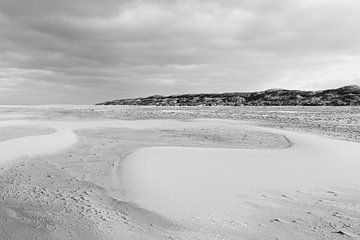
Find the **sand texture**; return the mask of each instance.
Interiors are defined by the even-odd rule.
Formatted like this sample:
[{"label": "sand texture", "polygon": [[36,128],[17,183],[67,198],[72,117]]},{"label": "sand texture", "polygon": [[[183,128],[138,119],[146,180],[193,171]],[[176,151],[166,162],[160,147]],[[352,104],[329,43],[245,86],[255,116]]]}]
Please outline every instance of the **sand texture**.
[{"label": "sand texture", "polygon": [[[295,108],[289,109],[269,108],[247,109],[241,119],[234,119],[227,108],[151,108],[123,107],[54,106],[50,107],[0,107],[0,239],[218,239],[360,239],[360,146],[355,135],[341,132],[341,129],[360,131],[356,116],[360,111],[356,108],[338,111],[338,115],[326,108]],[[337,120],[341,114],[349,121],[340,126]],[[298,116],[303,116],[302,126],[294,127]],[[263,121],[265,114],[269,117],[276,116],[277,120]],[[320,123],[320,118],[322,122],[318,132],[312,126]]]}]

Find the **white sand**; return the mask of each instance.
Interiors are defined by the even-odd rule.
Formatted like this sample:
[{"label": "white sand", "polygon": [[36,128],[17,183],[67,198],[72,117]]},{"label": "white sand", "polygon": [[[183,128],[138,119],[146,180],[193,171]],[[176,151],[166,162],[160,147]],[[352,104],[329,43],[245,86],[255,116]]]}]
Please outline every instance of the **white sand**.
[{"label": "white sand", "polygon": [[56,152],[67,148],[74,144],[77,140],[77,136],[73,132],[69,131],[58,131],[52,134],[39,136],[35,136],[23,137],[4,141],[0,142],[0,149],[1,155],[0,160],[0,164],[7,163],[12,160],[24,157],[32,157],[40,155],[45,155],[52,154]]},{"label": "white sand", "polygon": [[134,202],[147,209],[157,212],[181,223],[193,225],[197,228],[218,232],[236,231],[244,220],[249,224],[255,224],[253,215],[259,214],[261,209],[249,211],[247,202],[256,202],[262,199],[265,192],[276,192],[283,195],[299,191],[308,191],[316,189],[329,189],[340,184],[346,186],[360,186],[360,144],[356,143],[341,141],[310,135],[270,129],[257,128],[253,130],[269,131],[287,136],[293,144],[291,148],[283,149],[265,149],[261,150],[245,149],[219,149],[168,147],[159,147],[140,149],[129,156],[122,167],[122,180],[127,199]]}]

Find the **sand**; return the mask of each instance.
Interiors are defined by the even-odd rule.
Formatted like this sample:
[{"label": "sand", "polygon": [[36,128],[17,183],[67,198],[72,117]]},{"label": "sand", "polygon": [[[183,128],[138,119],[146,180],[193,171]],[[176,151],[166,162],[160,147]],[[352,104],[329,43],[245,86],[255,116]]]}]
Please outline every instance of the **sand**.
[{"label": "sand", "polygon": [[[359,143],[334,139],[317,135],[255,126],[251,123],[220,119],[188,119],[180,120],[162,119],[132,120],[81,118],[74,114],[65,118],[47,110],[39,114],[40,118],[29,117],[13,120],[9,117],[0,122],[0,130],[8,134],[0,143],[1,160],[0,183],[0,239],[339,239],[360,237],[360,190],[360,180]],[[77,112],[87,107],[73,108],[68,106],[55,111]],[[38,110],[23,110],[18,113],[34,116]],[[19,127],[11,137],[12,129]]]},{"label": "sand", "polygon": [[[235,239],[242,236],[246,239],[246,232],[250,230],[262,232],[258,224],[272,228],[279,238],[294,238],[290,234],[279,229],[277,225],[271,226],[271,217],[259,220],[258,216],[263,215],[264,209],[269,208],[266,198],[281,197],[291,202],[301,201],[300,193],[332,192],[351,187],[355,189],[359,187],[360,179],[359,171],[360,167],[360,144],[322,138],[315,136],[261,128],[261,130],[285,135],[292,143],[291,148],[281,149],[227,149],[213,148],[209,149],[185,147],[157,147],[140,149],[129,155],[124,162],[121,173],[121,177],[128,201],[134,202],[143,207],[154,211],[183,224],[215,234],[221,234],[227,238]],[[280,213],[273,214],[272,218],[279,219],[285,224],[290,224],[302,215],[287,215],[293,209],[283,206]]]}]

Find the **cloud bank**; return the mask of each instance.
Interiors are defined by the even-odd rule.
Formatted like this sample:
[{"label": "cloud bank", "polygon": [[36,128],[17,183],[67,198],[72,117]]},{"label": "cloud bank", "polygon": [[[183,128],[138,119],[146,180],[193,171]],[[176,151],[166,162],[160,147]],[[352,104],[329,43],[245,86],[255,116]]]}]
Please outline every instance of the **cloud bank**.
[{"label": "cloud bank", "polygon": [[360,24],[360,2],[356,0],[272,0],[181,0],[121,0],[79,0],[75,1],[65,0],[0,0],[0,104],[79,103],[92,103],[111,99],[159,94],[261,90],[267,88],[286,88],[315,89],[336,87],[349,84],[360,84],[360,32],[357,28]]}]

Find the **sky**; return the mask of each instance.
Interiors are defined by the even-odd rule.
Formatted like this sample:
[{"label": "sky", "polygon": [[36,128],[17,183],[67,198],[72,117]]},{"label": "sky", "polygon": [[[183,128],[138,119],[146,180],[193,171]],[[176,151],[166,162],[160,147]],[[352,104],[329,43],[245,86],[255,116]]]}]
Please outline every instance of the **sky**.
[{"label": "sky", "polygon": [[0,0],[0,104],[91,104],[108,100],[161,94],[166,95],[186,93],[252,91],[276,88],[317,90],[355,84],[360,86],[360,0],[167,0]]}]

